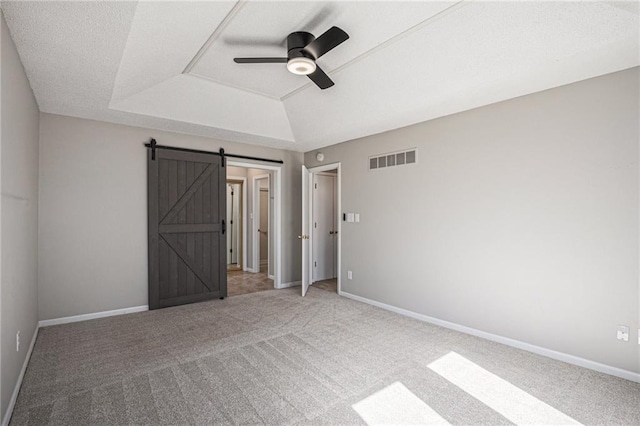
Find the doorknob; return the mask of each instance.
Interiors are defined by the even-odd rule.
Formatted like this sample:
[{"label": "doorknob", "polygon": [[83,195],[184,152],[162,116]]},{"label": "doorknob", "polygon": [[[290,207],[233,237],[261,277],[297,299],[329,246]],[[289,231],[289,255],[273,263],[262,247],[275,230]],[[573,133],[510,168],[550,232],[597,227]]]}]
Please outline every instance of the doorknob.
[{"label": "doorknob", "polygon": [[304,239],[302,240],[309,239],[309,236],[307,235],[298,235],[298,239]]},{"label": "doorknob", "polygon": [[334,234],[334,231],[330,231],[329,234],[332,235]]}]

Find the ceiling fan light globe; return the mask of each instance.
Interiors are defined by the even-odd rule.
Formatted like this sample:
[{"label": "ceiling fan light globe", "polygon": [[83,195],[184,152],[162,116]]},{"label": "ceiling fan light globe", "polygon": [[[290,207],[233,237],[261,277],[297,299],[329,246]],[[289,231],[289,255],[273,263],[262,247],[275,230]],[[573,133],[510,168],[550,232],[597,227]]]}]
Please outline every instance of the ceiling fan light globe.
[{"label": "ceiling fan light globe", "polygon": [[291,58],[287,63],[287,68],[291,73],[299,75],[308,75],[312,73],[316,70],[316,66],[315,62],[311,59],[304,57]]}]

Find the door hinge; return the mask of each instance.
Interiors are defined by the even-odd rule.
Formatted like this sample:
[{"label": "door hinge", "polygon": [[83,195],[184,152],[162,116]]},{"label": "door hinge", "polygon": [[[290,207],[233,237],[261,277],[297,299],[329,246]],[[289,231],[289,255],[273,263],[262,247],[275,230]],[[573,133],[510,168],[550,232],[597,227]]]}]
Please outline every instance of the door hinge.
[{"label": "door hinge", "polygon": [[230,249],[230,253],[233,253],[233,251],[234,250]]},{"label": "door hinge", "polygon": [[315,188],[313,189],[317,189],[317,183],[315,183]]},{"label": "door hinge", "polygon": [[314,261],[314,267],[317,267],[317,263],[318,262]]}]

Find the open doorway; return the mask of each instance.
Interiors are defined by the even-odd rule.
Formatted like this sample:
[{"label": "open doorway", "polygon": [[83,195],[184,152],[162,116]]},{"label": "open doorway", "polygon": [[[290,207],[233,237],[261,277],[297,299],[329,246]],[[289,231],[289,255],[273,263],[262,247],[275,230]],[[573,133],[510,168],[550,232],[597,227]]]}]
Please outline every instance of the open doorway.
[{"label": "open doorway", "polygon": [[243,220],[243,212],[246,208],[246,200],[244,196],[246,178],[236,177],[231,179],[227,178],[227,195],[226,193],[227,201],[227,271],[242,271],[244,263],[243,258],[245,235]]},{"label": "open doorway", "polygon": [[312,286],[337,293],[337,248],[338,226],[337,187],[337,169],[312,173],[313,178],[312,199]]},{"label": "open doorway", "polygon": [[264,273],[271,279],[273,279],[273,260],[271,254],[273,250],[273,237],[272,205],[271,174],[261,174],[252,177],[254,198],[253,199],[253,210],[252,214],[254,227],[254,234],[253,255],[255,268],[254,272],[260,273]]},{"label": "open doorway", "polygon": [[[229,247],[227,284],[228,296],[238,295],[280,288],[280,229],[278,217],[280,216],[280,201],[281,167],[228,161],[227,185],[241,181],[241,203],[236,192],[239,188],[233,185],[228,191],[228,215],[231,221],[231,201],[242,206],[233,210],[242,224],[237,227],[231,227],[237,238],[241,228],[241,235],[237,252],[232,241]],[[233,188],[233,199],[229,197]]]},{"label": "open doorway", "polygon": [[305,295],[310,285],[323,290],[340,293],[341,285],[341,263],[340,259],[341,243],[340,197],[341,185],[340,162],[308,169],[303,166],[302,173],[303,226],[301,238],[302,242],[302,273],[302,295]]}]

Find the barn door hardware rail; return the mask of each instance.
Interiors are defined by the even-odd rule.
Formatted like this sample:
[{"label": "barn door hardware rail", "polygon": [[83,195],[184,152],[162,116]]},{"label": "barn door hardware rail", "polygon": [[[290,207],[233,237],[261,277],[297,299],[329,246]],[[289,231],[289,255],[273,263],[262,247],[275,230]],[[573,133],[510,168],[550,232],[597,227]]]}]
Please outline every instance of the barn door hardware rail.
[{"label": "barn door hardware rail", "polygon": [[146,147],[151,149],[151,159],[155,161],[156,155],[156,149],[161,149],[195,153],[217,155],[221,157],[222,163],[222,167],[225,167],[225,158],[228,157],[241,159],[283,164],[283,160],[279,160],[257,157],[233,154],[226,153],[222,147],[218,152],[212,151],[207,151],[176,147],[166,146],[157,144],[156,140],[152,138],[149,143],[144,144]]}]

